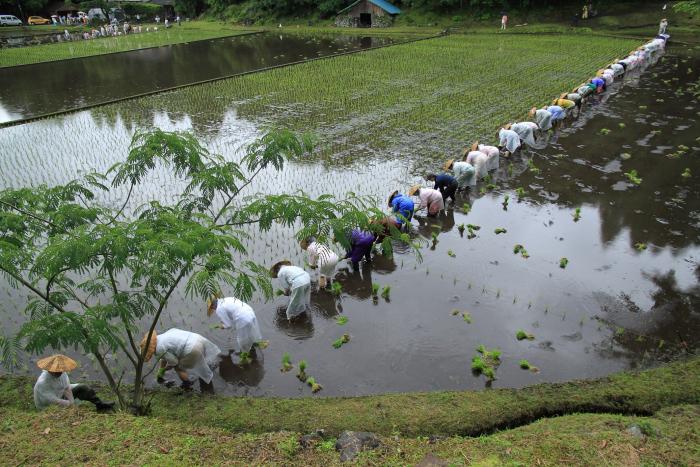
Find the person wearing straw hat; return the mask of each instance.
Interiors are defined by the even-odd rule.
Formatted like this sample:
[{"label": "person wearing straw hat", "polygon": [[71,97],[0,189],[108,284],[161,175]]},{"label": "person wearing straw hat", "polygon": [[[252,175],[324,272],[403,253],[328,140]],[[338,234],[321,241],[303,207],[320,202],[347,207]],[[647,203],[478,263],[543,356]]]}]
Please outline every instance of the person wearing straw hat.
[{"label": "person wearing straw hat", "polygon": [[426,209],[429,216],[435,216],[444,209],[444,203],[442,193],[436,189],[426,188],[421,188],[418,184],[410,188],[408,192],[408,196],[417,196],[419,199],[419,203],[416,210]]},{"label": "person wearing straw hat", "polygon": [[458,183],[458,190],[467,190],[474,184],[475,170],[473,166],[465,161],[455,161],[455,159],[448,159],[443,166],[443,170],[447,171],[452,170]]},{"label": "person wearing straw hat", "polygon": [[291,261],[284,260],[276,263],[271,267],[270,272],[271,277],[279,279],[284,289],[284,294],[290,296],[290,300],[287,307],[286,312],[287,319],[291,320],[297,317],[306,311],[310,304],[311,281],[308,273],[299,267],[291,265]]},{"label": "person wearing straw hat", "polygon": [[506,150],[506,155],[515,153],[519,149],[521,145],[519,136],[516,132],[509,128],[503,126],[496,135],[499,139],[499,147]]},{"label": "person wearing straw hat", "polygon": [[338,255],[327,246],[315,240],[315,238],[311,237],[300,241],[300,247],[307,252],[309,266],[313,269],[320,268],[319,283],[319,287],[324,288],[331,283],[335,274],[336,267],[339,261]]},{"label": "person wearing straw hat", "polygon": [[396,189],[390,196],[388,200],[388,206],[392,209],[392,213],[395,215],[396,221],[399,226],[410,223],[415,209],[414,203],[410,196],[403,195]]},{"label": "person wearing straw hat", "polygon": [[452,199],[453,203],[456,203],[456,193],[459,187],[457,180],[452,176],[444,172],[438,175],[432,173],[426,174],[426,180],[434,182],[434,189],[439,190],[441,193],[444,203],[446,203],[448,199]]},{"label": "person wearing straw hat", "polygon": [[472,144],[471,149],[473,151],[478,151],[483,153],[487,155],[487,171],[498,170],[500,162],[500,150],[495,146],[481,144],[478,140]]},{"label": "person wearing straw hat", "polygon": [[78,364],[72,359],[59,353],[37,361],[37,366],[43,370],[34,386],[33,394],[36,408],[41,410],[52,405],[67,407],[73,405],[78,401],[87,401],[93,403],[99,412],[111,411],[114,406],[114,402],[104,402],[98,397],[93,389],[84,384],[71,384],[67,373],[75,369]]},{"label": "person wearing straw hat", "polygon": [[532,107],[529,113],[529,117],[536,123],[541,131],[546,131],[552,128],[552,113],[547,110],[546,108],[538,109],[536,107]]},{"label": "person wearing straw hat", "polygon": [[234,297],[227,297],[223,298],[214,296],[208,300],[207,314],[210,318],[214,313],[220,320],[219,328],[224,329],[231,329],[235,335],[235,346],[234,350],[240,354],[245,354],[256,359],[255,347],[263,340],[255,313],[251,306]]},{"label": "person wearing straw hat", "polygon": [[[346,253],[343,259],[349,259],[352,264],[355,271],[358,271],[359,263],[363,258],[368,262],[372,262],[371,254],[373,246],[379,237],[374,232],[362,230],[357,227],[350,232],[349,239],[350,248]],[[390,227],[387,220],[383,220],[378,222],[383,225],[382,241]],[[396,228],[400,228],[400,225],[392,219]]]},{"label": "person wearing straw hat", "polygon": [[610,69],[612,69],[614,73],[616,78],[621,76],[624,75],[625,71],[625,66],[620,63],[619,59],[617,59],[610,65]]},{"label": "person wearing straw hat", "polygon": [[590,80],[590,82],[595,85],[596,89],[596,93],[600,94],[601,93],[605,91],[607,86],[606,80],[600,77],[596,77]]},{"label": "person wearing straw hat", "polygon": [[160,360],[160,367],[157,374],[158,383],[163,383],[166,371],[174,368],[182,383],[180,387],[191,390],[193,383],[190,379],[190,375],[199,378],[201,390],[213,380],[213,369],[217,366],[221,350],[213,343],[199,334],[174,328],[160,334],[153,332],[149,341],[147,333],[141,341],[141,351],[143,352],[148,342],[148,346],[145,356],[145,362],[149,362],[154,355]]},{"label": "person wearing straw hat", "polygon": [[505,127],[517,133],[521,141],[521,144],[525,144],[530,147],[534,147],[535,143],[535,131],[539,129],[538,125],[535,122],[526,121],[510,124]]}]

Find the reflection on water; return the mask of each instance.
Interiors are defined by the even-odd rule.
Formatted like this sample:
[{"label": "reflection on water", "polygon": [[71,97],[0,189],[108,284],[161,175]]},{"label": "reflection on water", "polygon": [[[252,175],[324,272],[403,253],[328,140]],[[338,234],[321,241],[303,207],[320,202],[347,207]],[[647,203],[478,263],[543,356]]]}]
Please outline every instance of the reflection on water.
[{"label": "reflection on water", "polygon": [[[229,360],[222,362],[215,384],[218,391],[232,394],[309,396],[309,389],[292,375],[277,370],[282,354],[289,351],[294,362],[304,359],[326,395],[364,394],[392,391],[477,388],[485,384],[469,372],[469,362],[479,344],[502,349],[503,358],[494,387],[516,387],[539,382],[598,376],[629,367],[647,365],[696,351],[700,343],[698,241],[700,230],[700,167],[697,117],[700,107],[686,87],[699,78],[697,71],[678,73],[678,67],[700,70],[700,61],[681,50],[671,50],[660,64],[639,77],[631,74],[583,107],[580,118],[552,136],[548,146],[530,152],[522,159],[504,160],[493,178],[498,190],[459,195],[456,205],[438,218],[415,217],[411,235],[424,243],[421,260],[396,243],[392,259],[376,254],[371,264],[362,263],[357,271],[342,262],[336,278],[344,290],[339,298],[324,290],[312,293],[311,313],[302,321],[290,323],[284,317],[286,296],[267,303],[258,296],[252,301],[265,339],[271,341],[260,361],[243,368]],[[65,182],[87,168],[105,169],[122,157],[140,114],[125,121],[118,112],[102,110],[0,130],[0,147],[14,148],[0,163],[1,186]],[[277,187],[281,191],[303,190],[313,196],[328,192],[341,196],[349,191],[376,197],[382,206],[389,191],[416,183],[424,171],[412,173],[410,164],[441,166],[442,156],[418,163],[411,156],[379,157],[348,165],[312,159],[289,164],[281,173],[268,172],[251,186],[251,194]],[[235,103],[228,102],[223,119],[179,111],[148,114],[149,122],[165,129],[192,129],[211,150],[233,160],[240,157],[236,150],[259,133],[262,122],[240,114]],[[229,349],[230,332],[210,330],[203,306],[179,291],[175,293],[161,327],[175,326],[204,334],[222,348]],[[252,235],[246,246],[258,263],[270,264],[282,257],[303,265],[304,256],[290,230],[276,225],[268,235]],[[182,186],[163,171],[156,171],[138,202],[150,199],[173,200]],[[4,286],[5,309],[20,309],[26,298]],[[372,284],[391,287],[390,299],[372,300]],[[537,374],[520,370],[516,362],[524,358],[542,370]],[[471,239],[454,226],[470,223],[481,227]],[[633,187],[623,173],[636,169],[644,181]],[[520,342],[514,338],[518,328],[534,334],[536,340]],[[3,326],[15,330],[22,317],[4,315]],[[106,202],[117,205],[125,194],[117,190],[106,195]],[[337,350],[332,342],[346,332],[352,341]],[[512,254],[515,243],[524,245],[531,257]],[[349,321],[341,327],[334,318],[342,313]],[[582,218],[575,223],[572,211],[580,206]],[[471,314],[469,324],[452,310]],[[519,201],[514,189],[523,187],[526,195]],[[95,154],[93,141],[101,141],[102,152]],[[563,256],[570,260],[565,270],[558,266]],[[527,168],[530,157],[540,172]],[[640,241],[648,245],[645,251],[634,248]],[[681,175],[687,167],[693,175],[688,179]],[[471,203],[471,212],[464,214],[463,204]],[[506,195],[511,198],[507,210],[502,206]],[[506,228],[507,234],[495,235],[496,228]]]},{"label": "reflection on water", "polygon": [[266,33],[237,37],[230,37],[131,51],[117,54],[101,55],[71,60],[42,63],[18,67],[0,68],[0,110],[0,123],[117,100],[127,97],[272,66],[393,43],[395,38],[330,35],[324,36],[308,36]]}]

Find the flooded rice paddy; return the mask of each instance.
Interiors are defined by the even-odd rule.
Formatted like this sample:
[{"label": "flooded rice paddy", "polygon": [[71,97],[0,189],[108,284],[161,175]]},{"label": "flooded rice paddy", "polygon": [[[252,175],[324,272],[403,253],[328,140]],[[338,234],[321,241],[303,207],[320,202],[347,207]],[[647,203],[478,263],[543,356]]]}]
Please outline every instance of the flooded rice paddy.
[{"label": "flooded rice paddy", "polygon": [[[320,395],[353,395],[400,391],[483,388],[486,380],[471,373],[470,362],[480,344],[503,351],[493,387],[519,387],[539,382],[601,376],[617,370],[653,365],[697,350],[699,343],[700,218],[698,98],[693,95],[700,66],[697,51],[671,47],[657,64],[640,73],[632,72],[602,95],[591,98],[578,118],[550,136],[548,145],[502,161],[490,190],[484,182],[438,219],[414,218],[412,234],[425,240],[421,259],[397,245],[392,259],[379,255],[356,271],[343,263],[335,279],[344,287],[340,299],[323,290],[313,294],[309,320],[289,325],[282,313],[286,299],[252,301],[265,338],[271,342],[260,360],[245,368],[225,360],[213,381],[218,392],[240,395],[310,395],[309,388],[289,373],[279,372],[282,354],[289,351],[294,362],[308,360],[308,370],[324,388]],[[0,187],[62,183],[91,168],[103,170],[124,157],[133,130],[144,125],[192,130],[209,148],[229,158],[237,158],[237,149],[261,133],[265,125],[305,115],[305,105],[278,107],[279,115],[242,113],[249,100],[215,101],[216,112],[185,112],[180,105],[133,114],[131,106],[94,109],[58,118],[0,130],[0,146],[7,155],[0,162]],[[446,151],[435,151],[438,142],[407,137],[408,130],[394,127],[392,150],[368,140],[355,161],[337,136],[361,131],[373,115],[354,115],[323,125],[336,131],[319,135],[328,145],[315,159],[288,164],[281,173],[267,173],[251,187],[251,193],[303,190],[311,195],[356,193],[375,196],[383,204],[388,192],[418,183],[425,169],[440,167]],[[225,349],[233,348],[228,331],[212,329],[203,304],[188,299],[181,290],[170,303],[159,330],[174,326],[203,334]],[[264,236],[255,235],[247,246],[254,259],[268,265],[283,257],[303,265],[304,258],[290,231],[279,227]],[[181,185],[163,171],[156,173],[136,203],[152,199],[173,201]],[[26,295],[3,286],[3,324],[8,333],[20,326]],[[371,283],[392,286],[389,299],[372,300]],[[86,358],[74,377],[100,377]],[[460,223],[481,226],[473,239],[458,230]],[[105,201],[118,206],[126,193],[114,190]],[[639,186],[630,183],[624,173],[635,169],[643,180]],[[347,332],[352,341],[334,350],[332,342]],[[521,358],[539,368],[539,373],[520,369]],[[513,254],[515,244],[523,244],[531,257]],[[523,329],[535,339],[516,340],[516,331]],[[178,96],[173,93],[157,97],[159,103]],[[342,157],[332,157],[333,146],[343,149]],[[344,326],[337,323],[339,315],[349,318]],[[579,221],[573,220],[576,207],[581,208]],[[566,268],[559,267],[561,258],[569,259]],[[470,202],[469,214],[461,207]],[[434,231],[438,241],[431,248]]]},{"label": "flooded rice paddy", "polygon": [[227,37],[61,61],[48,62],[0,69],[0,123],[15,121],[57,112],[90,106],[151,92],[283,64],[390,44],[401,40],[390,37],[351,36],[335,35],[303,36],[294,34],[255,33],[251,35]]}]

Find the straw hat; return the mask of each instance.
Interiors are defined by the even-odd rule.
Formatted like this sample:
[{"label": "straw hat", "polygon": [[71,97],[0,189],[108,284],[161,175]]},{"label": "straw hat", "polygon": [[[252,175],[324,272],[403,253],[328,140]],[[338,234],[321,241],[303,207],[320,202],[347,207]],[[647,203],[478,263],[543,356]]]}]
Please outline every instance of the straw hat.
[{"label": "straw hat", "polygon": [[73,359],[61,354],[56,354],[42,359],[37,362],[37,365],[40,369],[52,372],[62,373],[71,371],[77,368],[77,363]]},{"label": "straw hat", "polygon": [[217,305],[217,301],[221,298],[221,295],[218,293],[213,295],[206,301],[207,305],[207,316],[212,316],[216,310]]},{"label": "straw hat", "polygon": [[558,100],[560,99],[556,98],[554,99],[553,100],[551,105],[556,105],[558,104]]},{"label": "straw hat", "polygon": [[529,116],[532,117],[534,117],[536,114],[537,109],[536,107],[532,107],[529,112]]},{"label": "straw hat", "polygon": [[390,195],[388,199],[387,205],[390,207],[391,207],[391,204],[394,197],[399,194],[399,192],[398,190],[394,190]]},{"label": "straw hat", "polygon": [[566,99],[568,97],[568,93],[567,92],[563,92],[560,96],[560,99]]},{"label": "straw hat", "polygon": [[478,149],[479,144],[479,140],[478,140],[474,142],[471,147],[471,151],[477,151]]},{"label": "straw hat", "polygon": [[[148,362],[153,356],[155,354],[157,342],[157,334],[154,330],[151,334],[151,338],[149,344],[145,357],[145,361]],[[146,344],[147,338],[148,338],[148,334],[142,338],[140,345],[142,352]]]},{"label": "straw hat", "polygon": [[446,161],[443,167],[443,168],[445,171],[450,170],[455,160],[454,159],[450,159]]},{"label": "straw hat", "polygon": [[279,269],[283,266],[291,266],[291,262],[288,260],[283,260],[276,263],[272,266],[270,270],[270,274],[272,278],[276,278],[278,277]]},{"label": "straw hat", "polygon": [[408,195],[410,196],[414,196],[420,189],[421,188],[420,185],[413,185],[408,191]]},{"label": "straw hat", "polygon": [[511,129],[512,125],[511,123],[510,123],[506,125],[505,124],[504,129],[509,130]]},{"label": "straw hat", "polygon": [[467,157],[469,152],[470,152],[470,148],[465,147],[462,152],[462,160],[466,160]]}]

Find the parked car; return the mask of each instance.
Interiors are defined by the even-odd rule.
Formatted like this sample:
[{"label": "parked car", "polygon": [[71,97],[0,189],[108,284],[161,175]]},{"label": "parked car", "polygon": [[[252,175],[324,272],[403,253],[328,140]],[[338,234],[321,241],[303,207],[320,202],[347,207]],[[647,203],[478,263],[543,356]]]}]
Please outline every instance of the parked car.
[{"label": "parked car", "polygon": [[13,15],[0,15],[0,26],[20,26],[22,25],[22,21],[20,19]]},{"label": "parked car", "polygon": [[50,24],[51,22],[50,20],[39,16],[30,16],[28,19],[27,23],[30,25],[39,25]]}]

